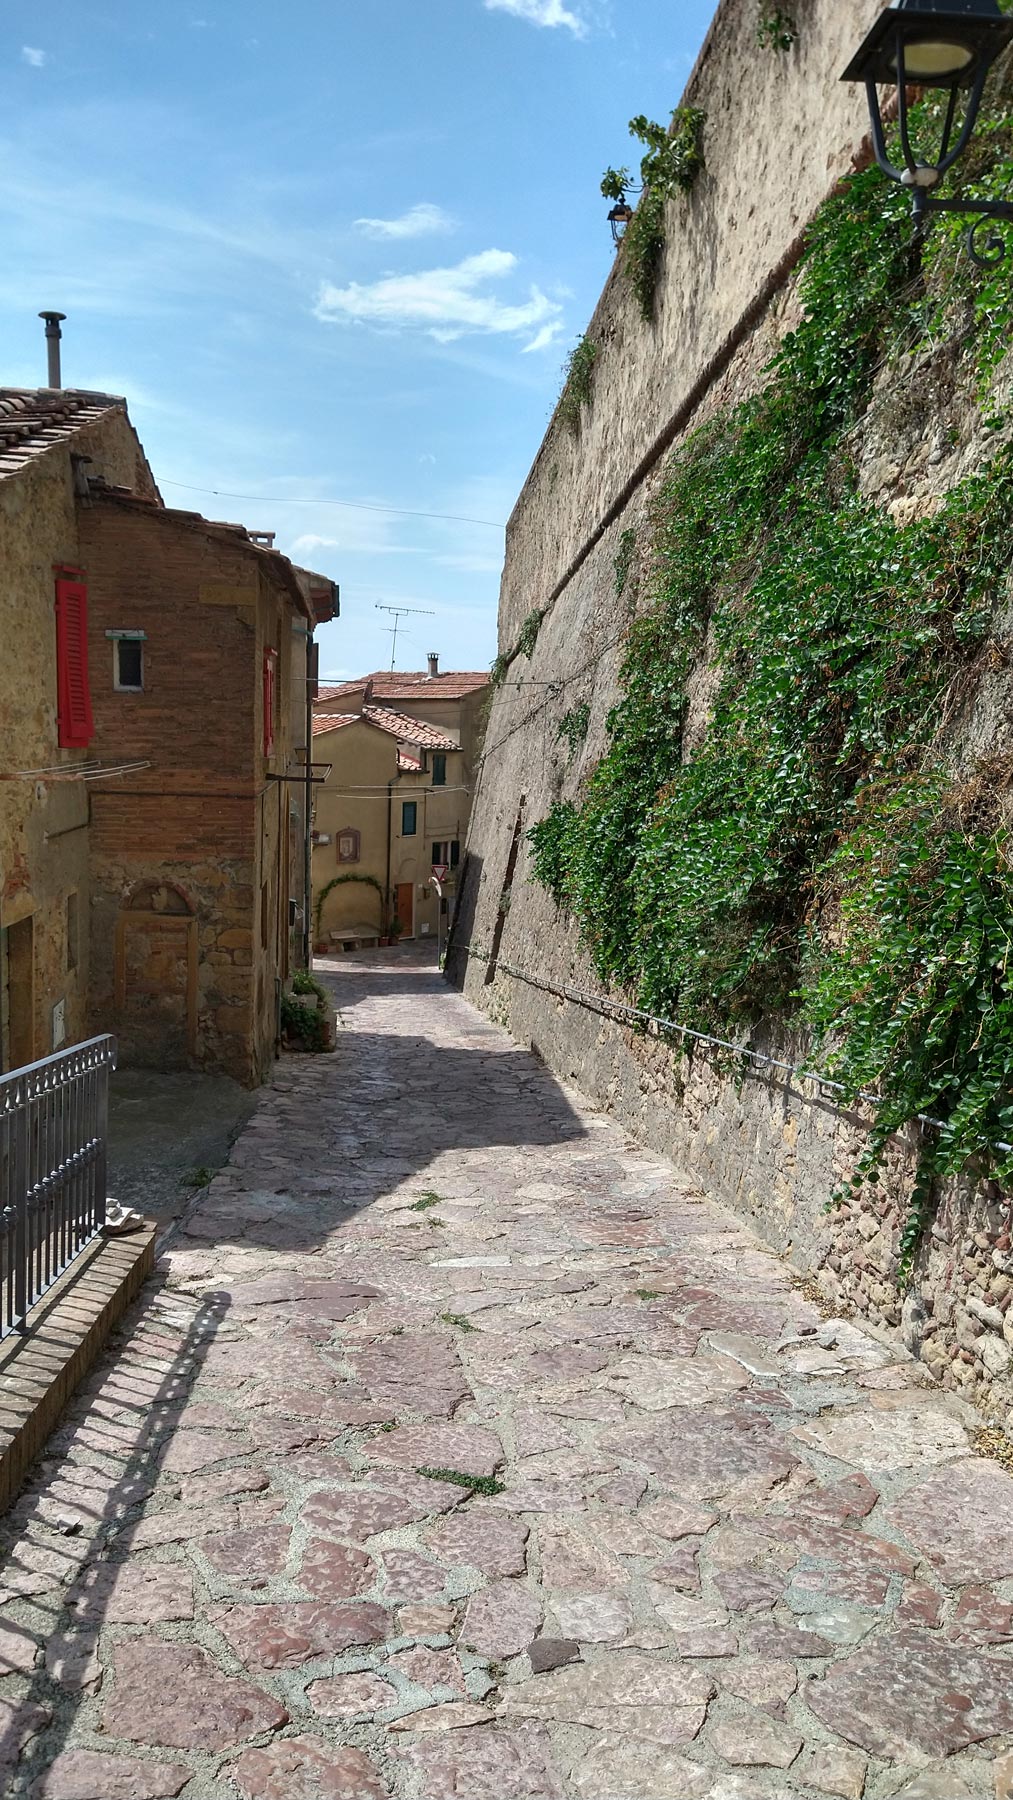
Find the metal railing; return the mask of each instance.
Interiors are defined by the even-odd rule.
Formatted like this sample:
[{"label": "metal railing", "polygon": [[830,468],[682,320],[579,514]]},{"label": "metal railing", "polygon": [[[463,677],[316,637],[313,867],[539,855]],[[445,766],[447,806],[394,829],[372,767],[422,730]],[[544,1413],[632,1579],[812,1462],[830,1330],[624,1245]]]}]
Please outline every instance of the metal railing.
[{"label": "metal railing", "polygon": [[101,1230],[106,1214],[106,1155],[109,1072],[116,1064],[116,1038],[104,1034],[0,1077],[0,1338],[25,1328],[30,1309]]}]

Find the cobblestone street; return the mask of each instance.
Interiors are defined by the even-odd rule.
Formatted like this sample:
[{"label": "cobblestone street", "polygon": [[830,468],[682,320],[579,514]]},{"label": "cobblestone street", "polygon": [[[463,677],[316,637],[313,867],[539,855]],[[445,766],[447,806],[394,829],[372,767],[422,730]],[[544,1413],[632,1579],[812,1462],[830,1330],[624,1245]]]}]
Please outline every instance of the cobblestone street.
[{"label": "cobblestone street", "polygon": [[777,1256],[553,1078],[425,967],[396,956],[348,959],[330,978],[343,1018],[336,1055],[285,1061],[220,1173],[163,1254],[156,1279],[75,1403],[3,1530],[0,1708],[0,1790],[21,1800],[383,1800],[761,1800],[761,1796],[1000,1800],[1013,1794],[1013,1477],[973,1452],[975,1420],[913,1361],[843,1320],[824,1319]]}]

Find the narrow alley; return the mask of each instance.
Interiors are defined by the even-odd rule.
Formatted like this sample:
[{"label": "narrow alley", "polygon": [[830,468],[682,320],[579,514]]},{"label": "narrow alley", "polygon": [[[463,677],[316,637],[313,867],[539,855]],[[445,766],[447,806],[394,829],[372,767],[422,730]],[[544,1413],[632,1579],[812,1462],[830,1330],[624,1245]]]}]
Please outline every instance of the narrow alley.
[{"label": "narrow alley", "polygon": [[394,955],[350,958],[327,976],[342,1014],[336,1054],[283,1062],[221,1171],[171,1240],[143,1297],[70,1412],[1,1532],[0,1787],[15,1800],[382,1800],[747,1800],[793,1795],[947,1800],[1012,1794],[1013,1477],[974,1451],[975,1415],[933,1386],[922,1366],[845,1320],[825,1320],[781,1259],[570,1091],[421,964]]}]

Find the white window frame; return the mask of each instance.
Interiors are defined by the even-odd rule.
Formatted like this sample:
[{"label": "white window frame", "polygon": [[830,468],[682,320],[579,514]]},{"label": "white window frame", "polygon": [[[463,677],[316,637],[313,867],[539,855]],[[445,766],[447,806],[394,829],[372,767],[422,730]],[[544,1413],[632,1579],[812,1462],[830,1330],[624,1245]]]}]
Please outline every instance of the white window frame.
[{"label": "white window frame", "polygon": [[[115,692],[132,693],[144,693],[144,644],[147,634],[141,630],[123,630],[107,630],[106,638],[112,640],[113,662],[113,687]],[[138,642],[141,647],[141,678],[139,683],[126,683],[120,680],[120,645],[125,642]]]}]

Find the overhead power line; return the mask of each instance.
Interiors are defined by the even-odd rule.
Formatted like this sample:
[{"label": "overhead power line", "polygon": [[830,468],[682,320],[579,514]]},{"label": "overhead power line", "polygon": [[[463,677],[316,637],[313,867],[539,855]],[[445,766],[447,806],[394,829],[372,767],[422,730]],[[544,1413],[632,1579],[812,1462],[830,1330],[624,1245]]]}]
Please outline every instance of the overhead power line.
[{"label": "overhead power line", "polygon": [[391,507],[367,503],[354,503],[336,499],[305,496],[276,496],[243,494],[226,490],[207,489],[162,478],[164,484],[184,491],[258,504],[281,505],[293,504],[327,506],[391,515],[473,524],[499,530],[506,529],[501,523],[459,515],[448,515],[443,513]]}]

